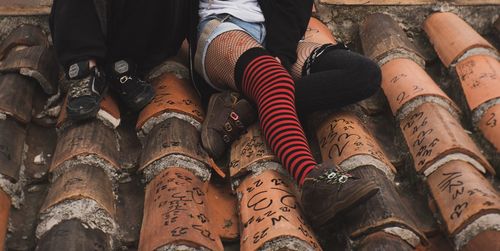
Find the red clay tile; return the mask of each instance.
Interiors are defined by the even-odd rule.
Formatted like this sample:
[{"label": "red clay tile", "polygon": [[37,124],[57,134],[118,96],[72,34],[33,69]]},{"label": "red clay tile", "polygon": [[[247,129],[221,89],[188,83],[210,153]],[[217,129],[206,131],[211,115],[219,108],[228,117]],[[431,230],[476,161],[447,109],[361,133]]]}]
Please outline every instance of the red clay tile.
[{"label": "red clay tile", "polygon": [[397,118],[402,119],[409,113],[416,109],[419,103],[418,100],[425,97],[427,102],[433,102],[439,104],[448,110],[458,112],[459,108],[455,104],[438,86],[428,74],[416,63],[408,59],[398,58],[388,62],[381,67],[382,73],[382,88],[389,102],[393,115]]},{"label": "red clay tile", "polygon": [[[290,243],[297,239],[303,241],[302,243],[297,242],[297,245],[301,244],[321,251],[321,249],[310,228],[304,223],[294,191],[290,188],[293,186],[289,178],[282,175],[272,170],[266,170],[257,175],[246,177],[237,189],[238,197],[241,196],[240,203],[240,219],[241,225],[240,250],[246,251],[253,250],[258,250],[271,241],[281,238],[285,239],[282,243],[282,249],[291,250],[285,248],[291,246]],[[277,246],[281,243],[275,242],[273,245],[276,250],[282,250]],[[305,250],[306,246],[302,246],[292,250]]]},{"label": "red clay tile", "polygon": [[[108,123],[115,128],[119,125],[121,119],[119,109],[117,104],[115,100],[108,94],[101,101],[100,106],[100,110],[96,116],[101,119]],[[67,97],[66,97],[62,106],[61,111],[59,115],[56,127],[60,128],[62,126],[68,121],[66,107]]]},{"label": "red clay tile", "polygon": [[169,118],[154,127],[148,135],[143,146],[143,150],[141,156],[140,166],[139,170],[141,171],[154,162],[166,156],[173,154],[177,154],[186,156],[208,164],[209,157],[201,147],[200,134],[198,130],[188,122],[175,118]]},{"label": "red clay tile", "polygon": [[35,46],[39,45],[40,46],[49,47],[49,42],[46,35],[43,32],[38,26],[27,24],[23,24],[14,30],[4,39],[0,45],[0,60],[12,49],[18,46]]},{"label": "red clay tile", "polygon": [[22,123],[26,123],[30,122],[32,113],[32,109],[34,90],[34,81],[18,74],[11,74],[0,75],[0,112],[7,114],[14,117],[14,118]]},{"label": "red clay tile", "polygon": [[392,54],[409,54],[405,56],[409,59],[411,53],[421,59],[417,61],[423,61],[423,56],[419,53],[417,49],[409,39],[404,31],[400,28],[399,24],[388,15],[380,13],[373,13],[375,14],[368,15],[360,26],[360,30],[359,31],[364,54],[373,60],[379,62]]},{"label": "red clay tile", "polygon": [[4,192],[0,188],[0,250],[5,250],[4,245],[6,238],[7,231],[9,220],[9,213],[11,205],[10,197]]},{"label": "red clay tile", "polygon": [[144,251],[152,251],[164,246],[170,245],[174,245],[172,250],[176,250],[175,245],[186,245],[195,248],[203,247],[212,250],[223,250],[222,244],[217,232],[213,226],[214,222],[210,217],[208,210],[208,200],[206,196],[207,188],[208,184],[203,182],[190,172],[181,168],[172,167],[164,171],[157,176],[147,185],[145,193],[144,213],[139,245],[139,250]]},{"label": "red clay tile", "polygon": [[461,161],[452,161],[442,166],[428,177],[427,182],[448,234],[452,236],[482,215],[495,212],[500,214],[500,198],[497,191],[491,185],[487,179],[473,167],[468,163]]},{"label": "red clay tile", "polygon": [[113,166],[114,168],[119,169],[119,165],[117,161],[118,157],[118,150],[116,134],[113,129],[109,128],[99,121],[95,120],[94,120],[78,124],[65,129],[59,137],[50,169],[50,172],[54,172],[59,166],[65,162],[75,158],[91,155],[99,157],[100,160],[104,160]]},{"label": "red clay tile", "polygon": [[217,230],[221,239],[227,241],[233,241],[238,239],[239,233],[239,224],[237,208],[237,201],[236,197],[232,192],[230,185],[222,185],[210,183],[208,189],[207,197],[210,220],[212,218],[213,228]]},{"label": "red clay tile", "polygon": [[0,174],[4,175],[7,178],[14,182],[17,182],[19,178],[19,174],[22,162],[22,158],[26,133],[25,128],[14,120],[8,118],[4,120],[0,120]]},{"label": "red clay tile", "polygon": [[496,58],[484,55],[473,55],[457,63],[456,70],[458,76],[470,110],[473,110],[477,108],[482,104],[490,100],[500,98],[500,64]]},{"label": "red clay tile", "polygon": [[483,135],[494,147],[497,153],[500,153],[500,104],[496,104],[487,110],[482,116],[477,126]]},{"label": "red clay tile", "polygon": [[471,27],[463,20],[455,14],[447,12],[439,12],[431,15],[424,21],[423,28],[428,36],[430,41],[444,65],[448,67],[469,49],[481,47],[495,49],[492,45],[482,37]]},{"label": "red clay tile", "polygon": [[361,240],[356,250],[363,251],[383,250],[386,251],[411,251],[415,249],[403,240],[391,234],[387,233],[383,231],[379,231],[369,235]]},{"label": "red clay tile", "polygon": [[255,123],[248,128],[246,133],[233,143],[231,148],[229,170],[231,178],[237,177],[248,172],[249,167],[257,163],[273,161],[274,162],[280,162],[267,144],[262,134],[259,124]]},{"label": "red clay tile", "polygon": [[414,112],[410,113],[405,119],[401,121],[400,126],[410,151],[412,155],[415,167],[418,173],[422,173],[427,176],[438,168],[442,164],[452,159],[462,159],[471,163],[479,170],[483,172],[488,171],[494,175],[495,171],[469,136],[461,126],[459,122],[442,107],[431,103],[425,103],[417,108]]},{"label": "red clay tile", "polygon": [[416,251],[453,251],[453,248],[451,244],[448,240],[448,239],[443,236],[443,234],[439,233],[440,234],[429,237],[429,241],[430,243],[427,247],[421,246],[417,247]]},{"label": "red clay tile", "polygon": [[91,199],[95,201],[107,212],[113,217],[115,216],[115,202],[112,185],[111,181],[104,171],[100,168],[84,164],[79,164],[66,171],[53,182],[50,188],[44,203],[41,208],[42,212],[60,203],[67,201],[83,199]]},{"label": "red clay tile", "polygon": [[156,95],[152,102],[143,109],[139,115],[136,126],[136,130],[140,130],[147,121],[164,113],[171,112],[175,112],[187,115],[202,123],[204,117],[204,113],[201,107],[200,98],[188,80],[180,77],[173,73],[168,72],[153,80],[153,85],[156,91]]},{"label": "red clay tile", "polygon": [[37,242],[36,251],[69,250],[112,250],[110,236],[98,229],[90,228],[80,221],[76,219],[70,219],[55,226],[40,238]]},{"label": "red clay tile", "polygon": [[396,171],[395,167],[391,163],[381,149],[377,142],[367,131],[359,119],[355,114],[348,112],[341,112],[331,116],[321,124],[317,132],[317,136],[323,160],[333,160],[334,163],[345,169],[350,170],[362,165],[367,165],[371,164],[382,170],[385,174],[392,177]]},{"label": "red clay tile", "polygon": [[317,43],[318,44],[329,44],[327,43],[337,44],[337,42],[335,38],[330,30],[326,25],[316,18],[312,17],[311,17],[309,21],[307,29],[304,35],[304,41]]},{"label": "red clay tile", "polygon": [[0,60],[0,72],[4,73],[9,72],[15,72],[36,79],[46,93],[51,94],[55,94],[57,91],[57,84],[59,80],[59,67],[53,49],[42,46],[34,46],[16,50],[11,50],[2,62]]},{"label": "red clay tile", "polygon": [[490,250],[500,250],[500,231],[490,230],[485,230],[487,231],[482,232],[477,235],[464,246],[461,250],[463,251],[467,251]]}]

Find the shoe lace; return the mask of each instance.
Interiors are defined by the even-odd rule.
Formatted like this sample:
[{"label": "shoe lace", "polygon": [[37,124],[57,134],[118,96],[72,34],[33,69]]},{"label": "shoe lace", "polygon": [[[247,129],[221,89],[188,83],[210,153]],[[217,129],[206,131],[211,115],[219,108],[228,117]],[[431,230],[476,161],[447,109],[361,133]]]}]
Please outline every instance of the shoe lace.
[{"label": "shoe lace", "polygon": [[70,81],[68,95],[73,98],[76,98],[84,96],[90,96],[92,93],[90,81],[91,81],[92,77],[91,78],[90,76],[83,79],[74,80]]}]

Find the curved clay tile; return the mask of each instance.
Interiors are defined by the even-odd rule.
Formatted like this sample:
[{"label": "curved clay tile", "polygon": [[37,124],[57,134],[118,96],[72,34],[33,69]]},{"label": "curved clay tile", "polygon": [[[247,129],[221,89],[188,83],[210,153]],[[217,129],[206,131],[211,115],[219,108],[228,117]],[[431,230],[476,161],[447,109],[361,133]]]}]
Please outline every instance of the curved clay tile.
[{"label": "curved clay tile", "polygon": [[458,16],[452,13],[446,12],[441,13],[435,13],[429,16],[424,22],[423,27],[443,64],[448,67],[467,51],[471,49],[481,47],[496,50],[493,46],[476,32],[474,29]]},{"label": "curved clay tile", "polygon": [[487,230],[478,234],[465,245],[462,250],[465,251],[490,250],[500,250],[500,233],[499,231],[491,230]]},{"label": "curved clay tile", "polygon": [[260,125],[256,123],[247,128],[247,133],[243,134],[240,138],[233,143],[230,152],[230,157],[229,170],[231,178],[236,178],[251,171],[253,167],[257,166],[259,163],[270,162],[280,163],[279,159],[275,155],[267,144],[261,132]]},{"label": "curved clay tile", "polygon": [[426,103],[417,108],[414,112],[410,113],[405,119],[401,121],[400,126],[410,151],[412,155],[416,171],[428,176],[442,165],[447,162],[458,159],[469,162],[475,166],[479,171],[494,174],[495,171],[482,154],[478,148],[456,119],[445,110],[436,104]]},{"label": "curved clay tile", "polygon": [[295,194],[292,189],[293,185],[290,178],[273,170],[265,170],[258,174],[249,176],[244,179],[236,189],[240,199],[239,205],[240,211],[240,222],[242,230],[240,240],[240,250],[246,251],[261,250],[264,246],[268,246],[272,245],[273,250],[321,250],[321,249],[312,231],[305,222],[301,215],[300,208]]},{"label": "curved clay tile", "polygon": [[24,46],[28,47],[33,46],[38,46],[49,47],[49,42],[46,36],[40,27],[34,25],[28,24],[23,24],[14,30],[8,35],[5,38],[0,45],[0,59],[2,59],[5,55],[9,53],[11,49],[20,46]]},{"label": "curved clay tile", "polygon": [[[199,124],[203,121],[204,112],[201,106],[201,102],[199,97],[195,90],[191,85],[189,81],[180,75],[172,72],[167,72],[154,79],[152,84],[156,93],[154,99],[141,111],[137,120],[136,130],[142,130],[145,135],[156,123],[157,123],[162,121],[161,116],[168,113],[175,113],[185,115],[186,119],[189,119]],[[144,126],[148,126],[148,129],[144,130]],[[148,123],[150,120],[152,124]]]},{"label": "curved clay tile", "polygon": [[335,38],[330,30],[326,25],[316,18],[312,17],[311,17],[309,21],[307,29],[304,35],[304,39],[303,40],[307,42],[313,42],[319,44],[329,44],[327,43],[337,44],[337,42]]},{"label": "curved clay tile", "polygon": [[0,120],[0,175],[0,179],[7,179],[11,182],[16,183],[19,179],[20,172],[23,161],[24,145],[26,137],[26,129],[21,125],[11,118],[8,118],[4,120]]},{"label": "curved clay tile", "polygon": [[416,249],[403,240],[389,233],[382,231],[378,231],[367,236],[360,241],[358,246],[356,250],[363,251],[383,250],[392,251],[412,251]]},{"label": "curved clay tile", "polygon": [[[381,63],[386,58],[396,53],[401,54],[399,57],[411,58],[416,59],[417,63],[423,64],[423,57],[406,35],[406,34],[394,20],[388,15],[379,13],[375,13],[367,16],[361,25],[359,30],[364,54],[376,62]],[[406,57],[402,55],[407,54]]]},{"label": "curved clay tile", "polygon": [[103,170],[87,164],[76,164],[66,171],[53,182],[45,199],[45,201],[40,210],[44,214],[53,207],[57,207],[59,204],[63,204],[67,201],[86,199],[94,200],[104,210],[113,218],[115,218],[115,197],[113,193],[113,186],[112,182]]},{"label": "curved clay tile", "polygon": [[208,184],[202,181],[191,172],[183,168],[175,167],[171,167],[158,174],[146,187],[145,195],[144,212],[138,250],[145,251],[150,251],[157,250],[162,247],[172,248],[167,250],[177,250],[183,247],[189,247],[197,249],[204,248],[216,251],[222,251],[223,247],[218,232],[213,230],[218,228],[213,226],[214,222],[210,217],[206,193]]},{"label": "curved clay tile", "polygon": [[63,129],[58,139],[54,154],[50,168],[50,172],[58,174],[68,168],[67,164],[71,164],[78,163],[86,158],[91,158],[89,160],[111,172],[121,169],[118,163],[118,140],[115,131],[97,120],[92,120],[86,122],[73,125]]},{"label": "curved clay tile", "polygon": [[237,199],[235,195],[233,194],[230,186],[225,184],[221,185],[211,182],[208,187],[207,198],[210,218],[212,221],[213,229],[217,229],[218,234],[223,241],[234,241],[238,240],[239,234],[239,225]]},{"label": "curved clay tile", "polygon": [[474,110],[483,104],[494,99],[500,99],[500,64],[496,58],[484,55],[473,55],[457,63],[455,70],[459,79],[470,110]]},{"label": "curved clay tile", "polygon": [[[458,249],[464,245],[475,236],[484,231],[490,229],[495,229],[500,223],[500,196],[485,177],[472,166],[466,162],[456,160],[447,163],[427,177],[427,183],[447,233],[454,241],[455,247]],[[485,245],[498,245],[493,242]],[[483,250],[496,250],[491,247]],[[492,217],[488,220],[481,220],[488,217]]]},{"label": "curved clay tile", "polygon": [[9,220],[9,214],[11,205],[11,201],[9,196],[1,189],[0,190],[0,250],[5,250],[4,245],[6,238],[7,231]]},{"label": "curved clay tile", "polygon": [[56,94],[58,90],[57,85],[59,81],[59,66],[55,56],[55,53],[52,47],[38,46],[29,47],[11,50],[1,62],[0,60],[0,72],[2,73],[15,72],[34,79],[38,82],[46,93],[51,95]]},{"label": "curved clay tile", "polygon": [[179,156],[183,156],[188,159],[198,162],[202,165],[209,165],[209,158],[205,151],[202,148],[200,140],[200,133],[196,128],[186,121],[176,118],[169,118],[154,127],[145,139],[144,142],[139,165],[139,171],[144,172],[148,172],[151,170],[168,168],[161,162],[170,156],[175,159]]},{"label": "curved clay tile", "polygon": [[461,112],[454,102],[444,93],[427,73],[417,64],[411,60],[402,58],[398,58],[390,61],[381,67],[382,75],[382,88],[391,108],[393,115],[399,120],[403,119],[410,113],[423,103],[429,102],[437,104],[443,107],[456,116]]},{"label": "curved clay tile", "polygon": [[0,112],[11,116],[23,124],[29,123],[31,120],[33,99],[35,82],[28,78],[18,74],[12,73],[0,75]]},{"label": "curved clay tile", "polygon": [[96,250],[96,248],[100,250],[113,250],[111,243],[111,237],[107,234],[100,230],[87,227],[84,223],[76,219],[72,219],[63,222],[55,226],[40,238],[37,242],[36,250],[39,251],[68,250],[74,250],[76,246],[81,250]]},{"label": "curved clay tile", "polygon": [[477,126],[485,138],[492,144],[495,149],[497,153],[500,153],[500,104],[496,104],[484,112]]},{"label": "curved clay tile", "polygon": [[323,160],[332,160],[343,169],[347,170],[351,170],[364,165],[373,165],[383,172],[392,180],[396,172],[395,168],[387,158],[385,154],[381,149],[377,142],[367,131],[359,119],[354,113],[346,112],[340,112],[331,116],[320,125],[317,132],[317,136]]}]

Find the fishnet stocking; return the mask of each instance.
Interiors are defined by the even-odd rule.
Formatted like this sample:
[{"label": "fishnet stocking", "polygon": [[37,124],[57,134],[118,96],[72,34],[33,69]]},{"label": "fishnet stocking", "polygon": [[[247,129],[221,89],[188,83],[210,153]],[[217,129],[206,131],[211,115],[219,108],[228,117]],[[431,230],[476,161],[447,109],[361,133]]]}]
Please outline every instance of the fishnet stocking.
[{"label": "fishnet stocking", "polygon": [[294,64],[291,69],[291,75],[294,79],[298,79],[302,77],[302,71],[304,63],[306,60],[311,54],[313,50],[322,45],[314,42],[301,41],[298,45],[297,50],[297,60]]},{"label": "fishnet stocking", "polygon": [[245,32],[238,30],[234,30],[223,33],[215,38],[209,45],[205,59],[205,67],[208,77],[213,85],[225,90],[228,87],[234,90],[237,90],[234,78],[234,71],[236,63],[240,56],[249,49],[256,47],[262,47],[258,42]]}]

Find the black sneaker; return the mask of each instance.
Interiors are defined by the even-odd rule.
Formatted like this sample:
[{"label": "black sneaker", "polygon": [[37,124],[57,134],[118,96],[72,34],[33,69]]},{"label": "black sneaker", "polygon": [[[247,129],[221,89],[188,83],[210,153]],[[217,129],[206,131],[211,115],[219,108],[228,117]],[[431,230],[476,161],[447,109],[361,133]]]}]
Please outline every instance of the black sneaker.
[{"label": "black sneaker", "polygon": [[100,108],[100,103],[108,87],[106,80],[97,67],[89,68],[89,61],[83,61],[70,65],[67,75],[69,82],[69,86],[67,100],[67,106],[66,106],[68,118],[72,120],[82,120],[95,117]]},{"label": "black sneaker", "polygon": [[129,62],[124,60],[120,60],[113,64],[109,73],[111,73],[109,77],[111,84],[111,88],[116,91],[119,95],[121,100],[130,108],[135,111],[140,110],[146,106],[153,99],[155,94],[154,90],[151,85],[151,84],[141,79],[136,76],[136,67]]}]

